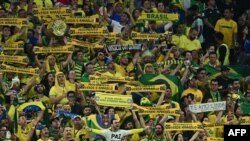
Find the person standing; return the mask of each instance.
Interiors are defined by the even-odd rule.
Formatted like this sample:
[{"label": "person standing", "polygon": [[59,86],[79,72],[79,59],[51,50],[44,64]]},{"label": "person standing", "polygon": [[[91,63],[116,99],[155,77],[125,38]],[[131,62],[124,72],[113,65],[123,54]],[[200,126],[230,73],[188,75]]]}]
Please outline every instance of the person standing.
[{"label": "person standing", "polygon": [[101,130],[94,129],[88,128],[88,131],[93,132],[93,133],[101,135],[105,137],[107,141],[121,141],[123,137],[131,134],[134,134],[142,132],[145,130],[149,129],[149,126],[148,126],[144,128],[128,130],[124,130],[120,129],[120,125],[118,120],[116,119],[112,119],[111,122],[111,129]]}]

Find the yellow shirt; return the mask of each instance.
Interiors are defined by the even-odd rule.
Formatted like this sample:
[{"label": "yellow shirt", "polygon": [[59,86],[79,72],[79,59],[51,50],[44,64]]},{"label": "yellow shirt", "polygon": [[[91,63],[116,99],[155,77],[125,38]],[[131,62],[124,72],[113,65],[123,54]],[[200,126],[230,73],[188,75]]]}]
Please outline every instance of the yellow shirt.
[{"label": "yellow shirt", "polygon": [[73,137],[77,140],[75,141],[80,141],[85,139],[89,139],[90,137],[89,132],[83,127],[82,129],[78,130],[74,128],[73,128],[72,133]]},{"label": "yellow shirt", "polygon": [[[67,93],[67,91],[65,87],[59,87],[61,86],[56,87],[54,86],[50,89],[49,96],[56,96],[57,97],[63,95],[65,93]],[[60,103],[63,104],[67,104],[69,102],[67,98],[65,97],[66,98],[61,99]]]},{"label": "yellow shirt", "polygon": [[197,50],[201,49],[201,44],[199,40],[197,39],[192,40],[192,41],[185,36],[181,36],[180,38],[180,42],[179,47],[183,49],[188,51]]},{"label": "yellow shirt", "polygon": [[[43,7],[43,0],[34,0],[34,2],[35,2],[37,7]],[[51,0],[44,0],[45,2],[45,7],[53,7],[53,4]]]},{"label": "yellow shirt", "polygon": [[[7,43],[9,44],[14,42],[19,38],[20,34],[15,34],[11,36],[4,42]],[[2,33],[1,35],[0,33],[0,44],[2,44],[2,42],[1,42],[3,37]]]},{"label": "yellow shirt", "polygon": [[22,129],[20,125],[18,125],[18,131],[16,136],[19,138],[19,141],[26,141],[26,140],[28,136],[29,132],[33,126],[32,122],[31,122],[28,124],[27,125],[25,129]]},{"label": "yellow shirt", "polygon": [[187,35],[183,35],[179,36],[174,34],[172,37],[172,39],[171,43],[175,44],[176,46],[180,46],[180,38],[185,38],[182,36],[186,36]]},{"label": "yellow shirt", "polygon": [[220,19],[219,19],[216,24],[215,27],[215,31],[220,32],[224,35],[224,42],[230,47],[228,48],[232,48],[233,46],[234,41],[233,36],[235,34],[238,32],[237,29],[237,23],[235,21],[231,20],[227,20],[224,18]]},{"label": "yellow shirt", "polygon": [[124,77],[128,75],[128,72],[133,70],[134,68],[134,66],[132,62],[130,63],[129,63],[127,67],[126,68],[126,69],[121,66],[122,65],[115,64],[115,66],[116,72],[118,72]]},{"label": "yellow shirt", "polygon": [[113,74],[108,71],[106,72],[102,75],[107,76],[110,78],[121,78],[123,76],[118,72],[117,72],[114,74]]},{"label": "yellow shirt", "polygon": [[122,38],[120,44],[123,45],[133,45],[133,43],[134,45],[133,40],[128,39],[130,40],[124,40]]},{"label": "yellow shirt", "polygon": [[77,86],[76,88],[76,82],[72,83],[70,81],[66,80],[66,86],[68,91],[76,91]]},{"label": "yellow shirt", "polygon": [[196,103],[201,103],[203,98],[203,94],[199,89],[195,89],[189,88],[185,90],[184,90],[181,96],[182,97],[187,96],[189,93],[194,94],[195,100],[196,98]]}]

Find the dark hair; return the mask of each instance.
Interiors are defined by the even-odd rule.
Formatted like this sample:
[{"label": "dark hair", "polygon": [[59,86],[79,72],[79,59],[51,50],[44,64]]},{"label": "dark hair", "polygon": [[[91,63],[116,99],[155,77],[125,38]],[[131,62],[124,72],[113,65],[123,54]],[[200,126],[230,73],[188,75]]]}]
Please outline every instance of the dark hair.
[{"label": "dark hair", "polygon": [[215,55],[217,56],[216,52],[211,52],[210,51],[209,56],[214,54]]},{"label": "dark hair", "polygon": [[218,84],[218,80],[217,79],[213,79],[210,81],[210,85],[212,82],[217,82]]},{"label": "dark hair", "polygon": [[110,120],[110,124],[113,124],[113,121],[118,119],[114,118]]},{"label": "dark hair", "polygon": [[197,74],[198,74],[202,71],[207,71],[203,68],[199,68],[198,70],[197,68]]},{"label": "dark hair", "polygon": [[214,35],[215,39],[219,40],[223,40],[224,39],[224,35],[220,32],[216,32]]},{"label": "dark hair", "polygon": [[187,98],[189,98],[190,96],[191,100],[194,100],[194,94],[190,93],[188,95],[187,93]]}]

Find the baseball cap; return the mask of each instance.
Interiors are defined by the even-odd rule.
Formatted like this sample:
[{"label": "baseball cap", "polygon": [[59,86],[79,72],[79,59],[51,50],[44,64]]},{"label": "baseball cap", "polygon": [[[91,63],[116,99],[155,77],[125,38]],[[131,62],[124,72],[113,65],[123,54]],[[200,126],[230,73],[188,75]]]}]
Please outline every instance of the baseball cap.
[{"label": "baseball cap", "polygon": [[99,139],[106,139],[102,136],[98,135],[96,135],[94,139],[94,141],[98,140]]},{"label": "baseball cap", "polygon": [[81,120],[81,116],[79,115],[75,115],[73,118],[73,119],[80,118]]}]

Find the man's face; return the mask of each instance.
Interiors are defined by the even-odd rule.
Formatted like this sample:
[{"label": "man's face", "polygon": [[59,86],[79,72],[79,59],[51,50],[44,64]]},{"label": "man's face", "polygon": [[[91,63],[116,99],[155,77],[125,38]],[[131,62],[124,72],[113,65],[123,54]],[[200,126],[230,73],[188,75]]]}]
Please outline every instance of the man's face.
[{"label": "man's face", "polygon": [[49,131],[47,127],[46,127],[42,129],[41,132],[41,136],[49,137]]},{"label": "man's face", "polygon": [[71,138],[71,129],[72,131],[71,127],[65,127],[63,133],[64,138]]},{"label": "man's face", "polygon": [[126,65],[128,65],[129,61],[130,60],[126,57],[122,57],[121,60],[121,64]]},{"label": "man's face", "polygon": [[11,35],[11,31],[9,27],[5,27],[3,30],[3,35],[6,36],[10,36]]},{"label": "man's face", "polygon": [[158,3],[157,8],[159,12],[164,12],[165,11],[164,4],[162,3]]},{"label": "man's face", "polygon": [[20,118],[19,116],[19,124],[22,126],[26,126],[27,125],[27,121],[25,116],[21,116]]},{"label": "man's face", "polygon": [[105,56],[103,52],[99,52],[97,58],[98,56],[98,60],[103,61],[105,58]]},{"label": "man's face", "polygon": [[196,39],[198,35],[198,31],[196,30],[191,30],[189,33],[189,38],[191,41]]},{"label": "man's face", "polygon": [[83,53],[81,52],[77,52],[77,59],[78,61],[82,61],[83,57]]},{"label": "man's face", "polygon": [[216,55],[217,54],[211,54],[210,53],[209,58],[210,63],[214,63],[212,64],[216,63],[216,58],[217,60]]},{"label": "man's face", "polygon": [[160,125],[156,125],[155,130],[155,131],[157,135],[161,135],[163,132],[162,127]]},{"label": "man's face", "polygon": [[58,83],[60,84],[64,84],[65,79],[64,81],[64,75],[60,75],[62,74],[58,75]]},{"label": "man's face", "polygon": [[237,90],[240,89],[240,82],[238,81],[234,81],[233,84],[233,88]]},{"label": "man's face", "polygon": [[217,81],[211,81],[211,90],[213,91],[217,91],[218,90],[218,86],[219,86]]},{"label": "man's face", "polygon": [[121,22],[127,22],[128,20],[128,16],[127,15],[123,13],[122,15],[121,13]]},{"label": "man's face", "polygon": [[87,66],[87,73],[91,75],[92,75],[96,72],[94,72],[94,68],[92,64],[91,64]]},{"label": "man's face", "polygon": [[120,13],[123,11],[122,5],[123,4],[120,3],[116,4],[115,8],[115,12]]},{"label": "man's face", "polygon": [[167,98],[171,98],[172,97],[172,93],[171,89],[166,89],[165,92],[165,97]]},{"label": "man's face", "polygon": [[0,136],[1,138],[5,138],[6,137],[7,129],[7,128],[3,126],[0,130]]},{"label": "man's face", "polygon": [[5,11],[4,10],[0,10],[0,18],[4,18],[5,16]]},{"label": "man's face", "polygon": [[42,84],[38,84],[40,85],[37,85],[37,92],[40,94],[42,94],[44,90],[44,88]]},{"label": "man's face", "polygon": [[115,120],[113,120],[113,122],[111,126],[116,130],[118,130],[120,126],[119,121]]},{"label": "man's face", "polygon": [[52,122],[52,127],[57,129],[60,128],[60,124],[61,125],[59,120],[58,119],[54,119]]},{"label": "man's face", "polygon": [[83,124],[82,120],[78,117],[77,117],[73,119],[74,126],[79,129],[83,126]]},{"label": "man's face", "polygon": [[89,116],[91,113],[91,108],[90,107],[86,107],[83,112],[85,116]]}]

